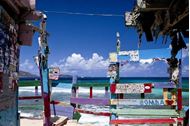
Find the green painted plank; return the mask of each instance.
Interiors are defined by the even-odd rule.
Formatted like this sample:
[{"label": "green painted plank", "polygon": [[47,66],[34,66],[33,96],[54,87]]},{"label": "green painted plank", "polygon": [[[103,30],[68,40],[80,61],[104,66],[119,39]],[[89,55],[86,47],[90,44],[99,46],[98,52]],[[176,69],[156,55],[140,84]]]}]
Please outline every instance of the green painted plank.
[{"label": "green painted plank", "polygon": [[33,86],[40,86],[40,81],[38,80],[30,80],[26,81],[19,81],[18,86],[20,87]]},{"label": "green painted plank", "polygon": [[138,116],[136,115],[141,116],[176,116],[180,115],[175,111],[177,110],[169,109],[113,109],[112,108],[111,113],[116,113],[118,115],[131,115]]},{"label": "green painted plank", "polygon": [[96,83],[92,82],[94,83],[79,83],[72,85],[75,87],[109,87],[111,85],[108,83]]}]

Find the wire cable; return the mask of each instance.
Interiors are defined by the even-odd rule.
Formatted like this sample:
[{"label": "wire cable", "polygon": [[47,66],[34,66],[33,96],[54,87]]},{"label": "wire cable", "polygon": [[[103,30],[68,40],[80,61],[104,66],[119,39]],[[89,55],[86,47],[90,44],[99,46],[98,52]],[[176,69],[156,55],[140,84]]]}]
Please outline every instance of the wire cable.
[{"label": "wire cable", "polygon": [[124,15],[114,14],[100,14],[96,13],[98,14],[92,13],[86,13],[76,12],[62,11],[52,11],[44,10],[45,13],[53,13],[60,14],[73,15],[77,15],[90,16],[97,16],[110,17],[124,17]]}]

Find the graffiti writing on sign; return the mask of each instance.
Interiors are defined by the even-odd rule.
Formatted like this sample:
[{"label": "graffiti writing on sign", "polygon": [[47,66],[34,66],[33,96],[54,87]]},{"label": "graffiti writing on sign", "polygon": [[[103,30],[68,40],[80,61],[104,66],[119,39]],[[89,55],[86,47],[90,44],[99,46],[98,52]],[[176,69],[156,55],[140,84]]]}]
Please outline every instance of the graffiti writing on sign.
[{"label": "graffiti writing on sign", "polygon": [[144,105],[150,106],[153,105],[164,105],[164,100],[162,99],[145,99],[140,101],[142,102],[139,104]]},{"label": "graffiti writing on sign", "polygon": [[118,84],[116,85],[116,89],[115,93],[144,93],[145,88],[144,90],[144,84]]},{"label": "graffiti writing on sign", "polygon": [[164,102],[164,100],[162,99],[112,99],[111,102],[112,105],[135,105],[139,106],[137,105],[150,106],[155,106],[159,105],[160,106],[165,105]]}]

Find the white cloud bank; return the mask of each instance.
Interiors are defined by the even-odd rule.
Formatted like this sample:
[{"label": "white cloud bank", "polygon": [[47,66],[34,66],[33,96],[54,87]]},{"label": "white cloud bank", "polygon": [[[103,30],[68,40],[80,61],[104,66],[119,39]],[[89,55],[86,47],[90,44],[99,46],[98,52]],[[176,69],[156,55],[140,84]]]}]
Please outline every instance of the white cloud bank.
[{"label": "white cloud bank", "polygon": [[63,74],[76,74],[82,76],[98,76],[98,74],[103,76],[103,72],[106,76],[106,72],[109,64],[109,60],[104,58],[96,53],[93,53],[91,58],[87,59],[86,59],[80,54],[74,53],[70,56],[69,56],[65,59],[63,59],[56,63],[54,63],[50,66],[58,66],[61,70]]},{"label": "white cloud bank", "polygon": [[[66,58],[64,58],[50,65],[50,66],[59,67],[61,71],[62,74],[76,75],[81,76],[89,76],[93,77],[100,76],[106,77],[109,64],[109,60],[104,58],[100,55],[96,53],[93,53],[91,57],[87,59],[82,56],[82,55],[78,53],[74,53],[72,54]],[[162,61],[155,62],[154,63],[152,59],[142,59],[141,58],[140,63],[127,63],[120,68],[120,76],[134,76],[132,77],[138,76],[147,77],[151,76],[155,77],[164,76],[168,76],[167,71],[167,67],[168,67],[166,63]],[[22,70],[33,73],[38,74],[38,70],[36,65],[32,62],[31,62],[27,59],[22,63],[20,65],[20,70]],[[183,74],[187,76],[189,74],[187,74],[189,70],[189,65],[187,64],[183,66]],[[186,55],[186,59],[187,57],[189,55]]]}]

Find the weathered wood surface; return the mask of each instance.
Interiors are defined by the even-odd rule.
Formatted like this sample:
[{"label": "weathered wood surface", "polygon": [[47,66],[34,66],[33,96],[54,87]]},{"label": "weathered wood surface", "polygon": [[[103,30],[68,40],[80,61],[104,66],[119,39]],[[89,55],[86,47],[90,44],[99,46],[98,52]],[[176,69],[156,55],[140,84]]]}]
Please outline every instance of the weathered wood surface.
[{"label": "weathered wood surface", "polygon": [[165,105],[165,103],[163,99],[111,99],[110,103],[112,104],[110,105],[131,105],[146,106],[152,106],[161,105],[159,106]]},{"label": "weathered wood surface", "polygon": [[110,105],[110,99],[100,98],[70,98],[70,102],[76,104],[87,104],[100,105],[100,106],[103,105]]},{"label": "weathered wood surface", "polygon": [[136,83],[131,83],[127,84],[111,84],[111,93],[117,93],[115,94],[122,93],[127,93],[125,94],[131,93],[135,93],[133,94],[138,93],[151,93],[152,91],[152,84]]},{"label": "weathered wood surface", "polygon": [[127,115],[142,116],[163,116],[176,117],[180,115],[175,111],[177,110],[171,109],[112,109],[111,112],[114,113],[118,114],[119,115]]},{"label": "weathered wood surface", "polygon": [[51,101],[50,104],[58,105],[65,106],[70,106],[70,103],[58,101]]},{"label": "weathered wood surface", "polygon": [[27,100],[38,99],[42,99],[42,96],[21,96],[20,95],[19,100]]},{"label": "weathered wood surface", "polygon": [[175,119],[167,118],[161,118],[157,119],[126,119],[116,120],[112,120],[111,119],[110,124],[171,124],[176,123]]}]

